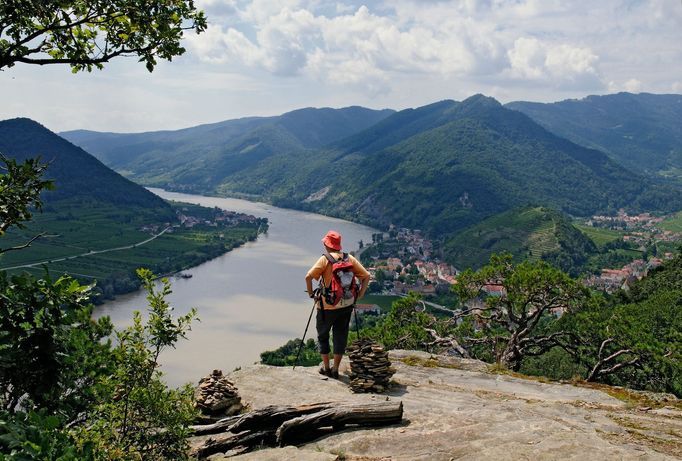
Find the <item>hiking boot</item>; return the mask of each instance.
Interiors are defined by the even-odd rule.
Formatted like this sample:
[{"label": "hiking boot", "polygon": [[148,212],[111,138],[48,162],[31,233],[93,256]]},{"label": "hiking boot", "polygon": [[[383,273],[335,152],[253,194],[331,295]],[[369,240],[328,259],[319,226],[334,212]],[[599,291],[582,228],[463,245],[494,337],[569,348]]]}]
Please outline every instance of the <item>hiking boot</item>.
[{"label": "hiking boot", "polygon": [[332,368],[331,371],[330,376],[334,379],[339,379],[339,372],[337,368]]},{"label": "hiking boot", "polygon": [[329,377],[332,377],[332,371],[330,368],[320,367],[318,371],[321,375]]}]

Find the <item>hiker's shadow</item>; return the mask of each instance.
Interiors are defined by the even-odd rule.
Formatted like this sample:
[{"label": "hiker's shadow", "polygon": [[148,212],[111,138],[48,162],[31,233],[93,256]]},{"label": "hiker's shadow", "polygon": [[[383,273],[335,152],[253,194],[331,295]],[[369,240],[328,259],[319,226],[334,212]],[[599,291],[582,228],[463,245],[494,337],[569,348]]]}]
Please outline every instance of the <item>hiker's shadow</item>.
[{"label": "hiker's shadow", "polygon": [[392,381],[389,385],[389,387],[387,391],[384,395],[397,397],[405,395],[408,391],[406,385]]}]

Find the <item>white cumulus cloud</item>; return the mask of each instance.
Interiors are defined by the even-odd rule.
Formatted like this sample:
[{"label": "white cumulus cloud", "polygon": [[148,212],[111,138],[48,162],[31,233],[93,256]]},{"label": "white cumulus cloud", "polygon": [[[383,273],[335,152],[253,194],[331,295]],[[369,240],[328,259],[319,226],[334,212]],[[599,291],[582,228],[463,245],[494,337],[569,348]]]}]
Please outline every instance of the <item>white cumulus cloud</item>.
[{"label": "white cumulus cloud", "polygon": [[[342,106],[352,104],[399,109],[418,106],[445,98],[462,99],[480,91],[506,102],[516,100],[552,101],[614,91],[682,92],[682,2],[674,0],[458,0],[194,0],[208,14],[209,30],[198,36],[188,32],[183,42],[188,52],[167,65],[162,61],[152,75],[133,60],[115,60],[103,72],[74,77],[62,68],[34,70],[17,66],[0,74],[0,116],[13,117],[26,107],[33,107],[35,117],[57,128],[106,128],[97,122],[106,118],[90,102],[89,94],[104,92],[121,95],[114,83],[127,88],[133,80],[140,89],[132,103],[121,96],[108,101],[107,114],[125,113],[134,102],[154,107],[178,107],[178,87],[189,101],[182,116],[172,116],[166,109],[154,117],[141,117],[132,128],[127,118],[120,121],[120,129],[160,129],[247,115],[270,115],[306,106]],[[42,94],[16,88],[15,78],[28,79],[35,88],[52,88],[53,82],[65,87],[79,82],[74,92],[56,91],[53,107],[71,106],[81,94],[83,117],[90,125],[78,126],[78,118],[58,116]],[[108,81],[112,87],[100,89]]]},{"label": "white cumulus cloud", "polygon": [[602,86],[597,68],[599,58],[590,48],[578,47],[566,44],[550,44],[542,42],[536,38],[521,37],[515,40],[514,45],[508,52],[510,67],[510,76],[514,78],[542,81],[550,81],[557,85],[598,88]]},{"label": "white cumulus cloud", "polygon": [[[602,88],[599,56],[591,47],[572,43],[567,39],[541,39],[519,33],[517,21],[552,21],[569,11],[565,4],[557,0],[487,1],[430,1],[398,0],[379,4],[354,6],[346,2],[338,2],[330,6],[315,0],[255,0],[248,2],[229,2],[242,23],[234,26],[213,24],[207,33],[188,40],[193,52],[206,62],[222,63],[229,62],[261,69],[278,76],[305,76],[319,82],[337,85],[354,84],[372,94],[382,93],[378,87],[409,75],[436,75],[445,80],[456,78],[523,81],[555,87],[580,88]],[[217,0],[204,0],[207,6],[214,7]]]},{"label": "white cumulus cloud", "polygon": [[609,81],[608,87],[609,91],[614,92],[619,92],[623,91],[633,93],[638,93],[642,91],[643,87],[643,82],[636,78],[631,78],[623,82]]}]

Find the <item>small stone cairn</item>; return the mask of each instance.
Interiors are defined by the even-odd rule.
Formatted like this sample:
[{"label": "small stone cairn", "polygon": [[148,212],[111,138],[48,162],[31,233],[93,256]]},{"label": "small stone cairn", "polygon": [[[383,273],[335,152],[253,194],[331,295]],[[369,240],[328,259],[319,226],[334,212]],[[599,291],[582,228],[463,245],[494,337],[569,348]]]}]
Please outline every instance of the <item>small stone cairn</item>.
[{"label": "small stone cairn", "polygon": [[221,370],[213,370],[211,374],[200,379],[198,387],[195,390],[195,407],[199,409],[203,415],[212,416],[231,416],[239,413],[243,408],[236,386],[224,376]]},{"label": "small stone cairn", "polygon": [[385,391],[388,387],[390,379],[396,370],[392,367],[388,358],[388,354],[381,345],[369,339],[360,339],[355,341],[347,348],[347,352],[350,362],[350,372],[349,374],[351,390],[356,393],[365,393],[370,392],[381,393]]}]

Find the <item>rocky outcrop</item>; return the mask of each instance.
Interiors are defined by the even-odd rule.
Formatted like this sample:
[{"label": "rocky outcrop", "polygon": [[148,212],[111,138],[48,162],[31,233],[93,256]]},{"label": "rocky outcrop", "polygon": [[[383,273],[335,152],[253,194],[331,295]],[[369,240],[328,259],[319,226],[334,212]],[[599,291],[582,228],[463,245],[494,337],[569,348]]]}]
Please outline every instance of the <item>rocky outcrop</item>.
[{"label": "rocky outcrop", "polygon": [[[371,460],[513,460],[522,459],[555,460],[561,459],[638,460],[672,460],[682,458],[682,411],[674,403],[663,406],[631,400],[625,401],[611,396],[603,390],[558,383],[549,383],[487,372],[485,363],[408,351],[390,351],[389,358],[397,371],[392,380],[393,385],[383,394],[357,394],[350,391],[347,366],[339,380],[321,378],[316,367],[273,367],[257,365],[234,372],[229,377],[238,387],[242,399],[255,409],[271,405],[295,405],[325,401],[363,402],[402,401],[404,406],[403,423],[393,426],[331,433],[296,447],[266,449],[231,459],[295,459],[320,460],[343,459],[348,461]],[[605,389],[617,396],[623,389]],[[224,455],[213,455],[212,459],[223,459]]]}]

